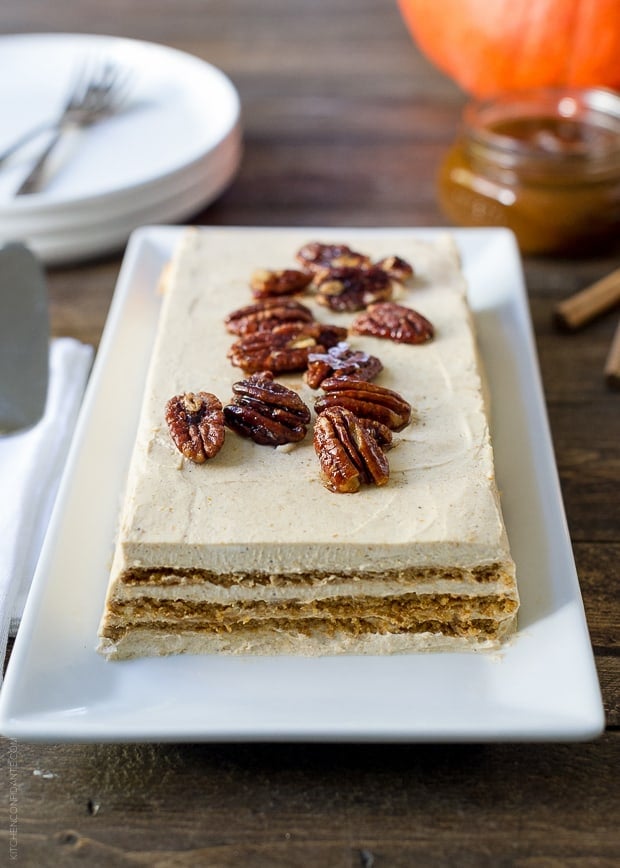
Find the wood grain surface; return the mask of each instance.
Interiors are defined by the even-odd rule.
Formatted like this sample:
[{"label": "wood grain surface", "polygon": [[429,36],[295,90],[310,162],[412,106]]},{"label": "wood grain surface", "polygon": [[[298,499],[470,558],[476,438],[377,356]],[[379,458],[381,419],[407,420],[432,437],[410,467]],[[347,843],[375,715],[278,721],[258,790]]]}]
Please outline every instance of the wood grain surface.
[{"label": "wood grain surface", "polygon": [[[283,745],[42,745],[3,740],[0,780],[15,797],[17,827],[12,829],[5,799],[0,824],[0,865],[175,866],[354,866],[360,868],[439,866],[520,866],[530,868],[620,865],[618,766],[620,751],[618,588],[620,553],[620,393],[607,389],[602,373],[619,314],[608,313],[574,335],[558,331],[551,317],[556,303],[620,266],[620,248],[581,259],[527,258],[524,265],[546,399],[569,526],[607,714],[607,731],[599,740],[584,744],[355,746]],[[169,44],[209,60],[231,76],[242,97],[246,149],[240,173],[228,192],[193,221],[199,224],[413,226],[447,225],[436,204],[434,176],[442,156],[456,133],[465,97],[418,54],[390,0],[61,0],[5,0],[0,6],[0,33],[66,31],[122,35]],[[121,252],[104,260],[49,270],[53,332],[98,344],[122,258]]]}]

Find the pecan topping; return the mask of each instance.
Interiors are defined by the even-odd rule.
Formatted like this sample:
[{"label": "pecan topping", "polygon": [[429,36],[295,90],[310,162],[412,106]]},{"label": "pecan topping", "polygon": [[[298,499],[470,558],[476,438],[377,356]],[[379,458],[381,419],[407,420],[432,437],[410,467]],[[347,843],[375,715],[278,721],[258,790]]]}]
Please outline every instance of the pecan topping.
[{"label": "pecan topping", "polygon": [[175,396],[166,403],[165,416],[172,439],[179,451],[188,459],[196,463],[203,463],[208,459],[213,458],[223,445],[225,432],[222,406],[216,395],[202,391],[195,393],[190,392]]},{"label": "pecan topping", "polygon": [[291,295],[302,291],[308,286],[312,279],[312,275],[295,269],[273,270],[261,269],[254,272],[250,281],[250,286],[253,296],[258,299]]},{"label": "pecan topping", "polygon": [[404,282],[412,277],[414,273],[413,267],[404,259],[396,255],[392,255],[383,258],[374,265],[386,272],[391,278],[400,282]]},{"label": "pecan topping", "polygon": [[374,266],[369,268],[349,267],[340,267],[331,269],[326,279],[317,284],[317,302],[336,311],[356,311],[361,310],[373,303],[390,298],[392,294],[392,282],[386,271]]},{"label": "pecan topping", "polygon": [[362,483],[373,483],[380,486],[388,482],[389,474],[389,466],[385,454],[375,438],[355,415],[343,407],[330,407],[317,418],[314,429],[314,446],[319,459],[323,484],[333,492],[348,493],[357,491]]},{"label": "pecan topping", "polygon": [[262,371],[269,371],[276,373],[302,371],[307,368],[309,352],[322,351],[342,340],[347,333],[345,328],[314,322],[307,323],[289,323],[278,326],[271,331],[259,331],[253,334],[247,334],[234,343],[227,354],[233,365],[241,368],[247,373]]},{"label": "pecan topping", "polygon": [[233,384],[233,393],[232,403],[224,407],[223,411],[226,425],[242,436],[251,438],[257,444],[274,446],[300,441],[305,437],[311,416],[310,410],[296,392],[274,381],[271,372],[255,373],[247,379]]},{"label": "pecan topping", "polygon": [[354,334],[372,336],[389,339],[401,343],[418,344],[426,342],[432,339],[434,335],[434,329],[431,323],[423,316],[411,308],[392,302],[380,302],[369,306],[367,310],[356,318],[351,329]]},{"label": "pecan topping", "polygon": [[346,408],[362,419],[372,420],[386,426],[392,430],[399,431],[407,425],[411,418],[411,406],[399,393],[376,384],[350,378],[336,377],[324,380],[320,387],[327,393],[315,401],[315,412],[320,415],[329,408],[336,407]]},{"label": "pecan topping", "polygon": [[318,242],[312,242],[303,246],[296,254],[297,261],[301,263],[305,270],[315,274],[324,274],[334,268],[343,267],[365,267],[371,264],[370,258],[363,254],[353,251],[349,246],[341,244],[325,244]]},{"label": "pecan topping", "polygon": [[234,334],[241,335],[251,334],[261,331],[268,331],[281,324],[291,322],[312,322],[314,318],[312,312],[308,307],[293,299],[275,297],[262,299],[261,301],[240,308],[230,313],[225,320],[225,324],[228,331]]},{"label": "pecan topping", "polygon": [[310,352],[308,358],[308,369],[305,375],[306,381],[311,388],[318,388],[324,379],[331,377],[340,377],[345,376],[365,380],[372,380],[383,368],[380,359],[359,350],[352,350],[346,342],[340,342],[324,353]]},{"label": "pecan topping", "polygon": [[393,444],[393,436],[389,426],[372,419],[364,418],[359,421],[371,436],[373,436],[381,448],[385,451],[389,450]]}]

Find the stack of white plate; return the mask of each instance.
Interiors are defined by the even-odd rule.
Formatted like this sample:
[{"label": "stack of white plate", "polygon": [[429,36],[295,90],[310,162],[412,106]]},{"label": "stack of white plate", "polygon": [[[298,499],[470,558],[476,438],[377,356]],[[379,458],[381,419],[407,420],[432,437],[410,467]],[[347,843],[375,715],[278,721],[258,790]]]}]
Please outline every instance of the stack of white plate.
[{"label": "stack of white plate", "polygon": [[121,249],[132,231],[141,225],[187,221],[212,201],[232,182],[241,158],[240,102],[234,86],[222,72],[200,59],[165,46],[121,38],[75,34],[32,34],[0,37],[0,153],[30,128],[58,115],[79,69],[111,61],[120,66],[130,81],[128,101],[120,112],[74,134],[60,146],[43,190],[28,195],[15,195],[50,136],[45,131],[0,166],[0,241],[24,241],[47,264],[78,261]]}]

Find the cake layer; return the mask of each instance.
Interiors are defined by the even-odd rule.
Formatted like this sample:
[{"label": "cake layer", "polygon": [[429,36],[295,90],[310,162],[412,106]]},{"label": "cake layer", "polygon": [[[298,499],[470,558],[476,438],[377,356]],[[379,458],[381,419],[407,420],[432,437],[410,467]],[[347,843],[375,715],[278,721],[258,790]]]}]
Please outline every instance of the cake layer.
[{"label": "cake layer", "polygon": [[451,594],[439,595],[406,595],[378,597],[362,594],[354,597],[340,597],[324,600],[298,601],[233,601],[227,604],[173,599],[166,600],[143,597],[125,603],[111,603],[108,610],[108,636],[116,628],[124,628],[126,624],[149,626],[153,623],[165,623],[182,629],[189,628],[198,629],[202,625],[219,630],[246,629],[248,624],[259,622],[290,625],[300,623],[323,622],[344,625],[358,622],[374,623],[379,632],[406,631],[421,621],[436,621],[447,625],[485,619],[501,620],[512,615],[518,606],[515,600],[504,596],[469,597]]},{"label": "cake layer", "polygon": [[348,576],[340,575],[279,575],[263,576],[224,575],[176,574],[172,571],[148,573],[149,577],[138,580],[125,573],[108,598],[109,606],[140,599],[222,602],[236,601],[249,602],[268,601],[274,603],[285,601],[323,600],[338,597],[354,597],[361,592],[377,598],[408,594],[425,595],[465,595],[475,597],[504,594],[517,600],[513,577],[497,567],[492,572],[487,568],[477,574],[471,571],[447,569],[443,573],[440,569],[419,570],[413,575],[406,573],[371,573]]},{"label": "cake layer", "polygon": [[165,621],[146,627],[136,625],[126,626],[115,631],[113,638],[102,638],[100,651],[110,659],[127,659],[133,657],[172,654],[222,654],[323,656],[327,654],[381,655],[424,652],[493,651],[515,631],[515,617],[498,622],[483,619],[453,625],[430,621],[418,621],[409,632],[378,632],[375,624],[369,624],[367,630],[357,629],[357,624],[332,625],[327,629],[314,621],[305,625],[297,623],[288,629],[284,623],[256,626],[251,624],[243,631],[215,631],[208,624],[201,630],[190,629],[179,631]]},{"label": "cake layer", "polygon": [[362,580],[368,582],[377,579],[383,584],[389,581],[417,585],[439,579],[445,582],[466,581],[470,583],[487,583],[502,580],[512,587],[514,583],[512,573],[503,573],[501,564],[494,563],[469,569],[458,567],[430,567],[412,566],[394,570],[387,569],[374,573],[370,571],[337,574],[329,573],[284,572],[273,574],[255,572],[249,573],[216,573],[211,570],[166,568],[161,569],[129,567],[121,572],[119,588],[148,585],[154,587],[173,585],[183,586],[192,585],[215,585],[226,588],[293,585],[296,589],[303,585],[311,585],[313,589],[324,584],[331,584],[345,580],[354,582]]},{"label": "cake layer", "polygon": [[[513,630],[518,594],[494,476],[492,452],[474,333],[456,247],[448,235],[422,242],[410,232],[321,231],[318,241],[348,244],[378,260],[395,253],[413,264],[415,276],[394,299],[416,309],[434,324],[435,340],[417,347],[366,336],[350,336],[350,346],[380,358],[384,368],[374,382],[400,393],[414,408],[412,423],[394,435],[394,447],[389,452],[390,478],[383,487],[367,486],[354,495],[332,493],[322,485],[311,433],[301,443],[276,448],[261,446],[228,430],[219,455],[200,466],[188,461],[175,449],[164,421],[164,405],[174,395],[207,390],[228,403],[234,382],[245,377],[226,356],[233,339],[223,324],[228,313],[251,302],[248,279],[256,268],[294,268],[296,250],[314,237],[309,230],[189,229],[167,275],[167,286],[130,469],[101,636],[104,654],[131,657],[142,646],[144,654],[211,647],[205,633],[217,631],[208,606],[229,604],[243,610],[225,642],[227,649],[268,648],[271,629],[275,649],[290,645],[279,634],[291,630],[304,637],[297,650],[323,647],[324,653],[346,649],[357,622],[371,625],[388,600],[395,610],[408,593],[408,619],[396,643],[400,649],[433,646],[433,629],[440,647],[448,637],[497,638]],[[315,600],[328,607],[346,599],[352,601],[347,616],[339,616],[338,640],[315,619],[304,619],[301,609]],[[293,598],[301,608],[294,617],[262,618],[260,630],[253,622],[260,600],[290,608]],[[327,311],[306,294],[302,299],[318,320],[349,327],[355,315]],[[300,374],[276,376],[311,407],[319,393],[307,387]],[[439,599],[447,594],[451,603],[444,618],[426,616],[420,599]],[[139,599],[154,621],[149,627],[133,618]],[[175,634],[184,618],[183,639],[157,640],[157,634]],[[475,611],[485,598],[495,600],[496,610]],[[307,637],[311,625],[326,645]],[[430,634],[422,643],[411,638],[420,632]],[[371,647],[367,628],[362,631],[365,647]],[[249,646],[243,632],[253,633]]]}]

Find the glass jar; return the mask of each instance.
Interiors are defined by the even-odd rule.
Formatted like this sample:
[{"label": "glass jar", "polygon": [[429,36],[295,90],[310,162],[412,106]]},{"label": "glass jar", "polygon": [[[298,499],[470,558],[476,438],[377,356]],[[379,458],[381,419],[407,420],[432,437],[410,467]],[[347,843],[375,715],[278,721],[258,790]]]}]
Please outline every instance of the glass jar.
[{"label": "glass jar", "polygon": [[527,253],[585,252],[602,246],[618,235],[620,224],[620,94],[605,89],[551,89],[516,93],[468,105],[464,111],[462,133],[441,164],[438,183],[440,205],[450,220],[463,226],[504,226],[515,232],[521,250]]}]

